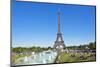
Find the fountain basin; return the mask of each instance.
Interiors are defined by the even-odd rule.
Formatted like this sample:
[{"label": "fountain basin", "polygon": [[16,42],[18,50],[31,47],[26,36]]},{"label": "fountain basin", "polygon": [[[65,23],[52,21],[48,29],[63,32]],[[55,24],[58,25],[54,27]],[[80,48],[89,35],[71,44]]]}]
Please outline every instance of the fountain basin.
[{"label": "fountain basin", "polygon": [[13,64],[15,65],[24,65],[37,64],[43,64],[54,63],[55,60],[57,56],[57,52],[55,51],[45,51],[37,53],[32,52],[31,56],[27,57],[27,56],[20,58],[17,60],[16,61],[18,62]]}]

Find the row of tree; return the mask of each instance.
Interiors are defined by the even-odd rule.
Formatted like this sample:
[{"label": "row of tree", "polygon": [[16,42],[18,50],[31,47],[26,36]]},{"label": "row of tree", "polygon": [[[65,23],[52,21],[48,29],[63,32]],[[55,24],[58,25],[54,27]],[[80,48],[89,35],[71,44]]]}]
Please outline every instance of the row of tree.
[{"label": "row of tree", "polygon": [[88,49],[92,50],[96,50],[96,42],[92,42],[88,44],[84,44],[79,46],[70,46],[65,48],[71,49],[75,50],[74,49],[84,50]]},{"label": "row of tree", "polygon": [[42,47],[36,47],[34,46],[29,48],[21,47],[12,48],[12,51],[16,53],[28,52],[32,52],[32,51],[36,52],[40,52],[50,50],[54,49],[50,47],[44,48],[45,47],[40,48]]},{"label": "row of tree", "polygon": [[[16,53],[28,52],[32,52],[32,51],[36,52],[40,52],[48,50],[52,50],[54,48],[49,47],[45,48],[46,47],[36,47],[34,46],[29,48],[21,47],[12,48],[12,51]],[[78,46],[70,46],[65,48],[74,50],[76,49],[83,50],[89,49],[92,50],[96,50],[96,42],[91,42],[91,43]]]}]

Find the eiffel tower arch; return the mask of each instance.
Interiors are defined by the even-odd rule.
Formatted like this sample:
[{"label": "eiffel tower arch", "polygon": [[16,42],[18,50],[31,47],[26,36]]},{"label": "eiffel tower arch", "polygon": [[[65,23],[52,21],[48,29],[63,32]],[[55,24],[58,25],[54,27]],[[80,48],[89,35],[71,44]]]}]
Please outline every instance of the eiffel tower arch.
[{"label": "eiffel tower arch", "polygon": [[65,47],[65,46],[62,36],[60,28],[60,11],[58,11],[57,15],[58,13],[58,31],[56,40],[53,46],[54,49],[64,49]]}]

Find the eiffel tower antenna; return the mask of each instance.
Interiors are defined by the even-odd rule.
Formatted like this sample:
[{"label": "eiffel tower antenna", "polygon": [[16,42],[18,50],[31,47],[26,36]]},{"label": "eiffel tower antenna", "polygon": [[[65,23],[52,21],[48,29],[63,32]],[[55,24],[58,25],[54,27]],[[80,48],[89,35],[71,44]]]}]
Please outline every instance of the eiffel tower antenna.
[{"label": "eiffel tower antenna", "polygon": [[58,8],[58,33],[60,33],[60,8]]}]

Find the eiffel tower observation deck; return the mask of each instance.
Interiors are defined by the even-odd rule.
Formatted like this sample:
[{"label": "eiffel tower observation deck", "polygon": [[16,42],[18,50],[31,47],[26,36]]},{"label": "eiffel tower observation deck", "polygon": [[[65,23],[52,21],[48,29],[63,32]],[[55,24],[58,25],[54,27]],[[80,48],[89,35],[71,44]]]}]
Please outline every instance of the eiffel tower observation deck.
[{"label": "eiffel tower observation deck", "polygon": [[54,49],[64,49],[65,47],[64,41],[62,36],[61,29],[60,30],[61,26],[59,25],[61,25],[60,21],[60,17],[61,13],[60,14],[60,10],[59,8],[57,13],[58,17],[58,28],[57,37],[55,42],[53,46]]}]

